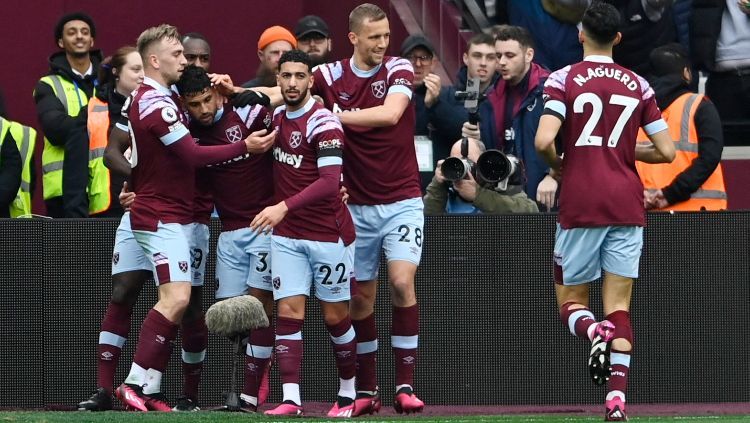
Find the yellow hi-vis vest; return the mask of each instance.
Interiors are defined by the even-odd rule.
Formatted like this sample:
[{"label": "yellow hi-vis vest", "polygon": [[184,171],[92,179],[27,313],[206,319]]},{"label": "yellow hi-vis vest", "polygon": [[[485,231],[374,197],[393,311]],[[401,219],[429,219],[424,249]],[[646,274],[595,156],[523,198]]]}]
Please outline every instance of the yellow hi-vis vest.
[{"label": "yellow hi-vis vest", "polygon": [[[45,200],[56,197],[62,196],[63,192],[62,183],[62,172],[65,153],[65,146],[54,146],[45,136],[42,158],[43,188],[43,196]],[[39,80],[50,86],[55,94],[62,104],[67,114],[72,117],[77,117],[81,109],[87,105],[88,99],[86,93],[72,82],[58,75],[49,75],[44,77]]]},{"label": "yellow hi-vis vest", "polygon": [[108,105],[95,96],[89,101],[88,108],[87,127],[89,138],[89,159],[88,166],[89,172],[88,187],[89,213],[92,215],[106,211],[110,208],[111,203],[110,180],[110,173],[103,161],[104,152],[107,144],[110,122]]},{"label": "yellow hi-vis vest", "polygon": [[18,123],[6,120],[0,117],[0,149],[9,130],[14,139],[21,157],[22,165],[21,182],[19,190],[16,197],[10,206],[9,213],[11,218],[22,217],[31,217],[31,158],[34,150],[36,138],[36,132],[33,128],[22,125]]},{"label": "yellow hi-vis vest", "polygon": [[[676,152],[675,160],[671,163],[651,164],[636,161],[636,166],[645,190],[658,190],[671,184],[677,176],[690,166],[698,156],[698,137],[694,122],[695,113],[703,98],[703,94],[686,93],[678,98],[668,107],[662,111],[662,115],[669,127],[670,135],[674,141]],[[725,210],[727,206],[727,198],[721,163],[699,189],[691,195],[690,199],[669,206],[661,210],[688,211],[713,210]],[[637,139],[638,143],[651,143],[645,133],[641,128]]]}]

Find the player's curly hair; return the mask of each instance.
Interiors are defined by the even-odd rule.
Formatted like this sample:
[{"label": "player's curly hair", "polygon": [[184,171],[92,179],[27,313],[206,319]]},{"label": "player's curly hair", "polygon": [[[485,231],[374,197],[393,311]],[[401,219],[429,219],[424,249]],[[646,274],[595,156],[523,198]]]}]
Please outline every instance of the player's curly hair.
[{"label": "player's curly hair", "polygon": [[187,96],[201,94],[211,87],[211,82],[208,75],[204,69],[194,65],[186,66],[180,78],[175,85],[176,85],[178,91],[181,96]]},{"label": "player's curly hair", "polygon": [[280,70],[283,63],[289,62],[302,63],[308,66],[308,73],[312,73],[312,62],[308,54],[300,50],[290,50],[282,54],[279,61],[278,65]]},{"label": "player's curly hair", "polygon": [[620,27],[621,17],[617,9],[612,5],[603,1],[594,1],[585,11],[581,22],[585,33],[596,43],[602,45],[606,45],[611,43],[615,39]]}]

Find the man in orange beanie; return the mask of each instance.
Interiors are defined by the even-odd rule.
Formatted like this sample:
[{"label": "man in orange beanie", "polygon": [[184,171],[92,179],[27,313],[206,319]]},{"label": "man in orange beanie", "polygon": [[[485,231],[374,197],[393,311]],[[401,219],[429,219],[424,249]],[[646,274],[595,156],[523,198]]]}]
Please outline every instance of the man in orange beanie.
[{"label": "man in orange beanie", "polygon": [[255,78],[243,84],[243,88],[250,88],[262,86],[269,87],[275,87],[279,59],[284,52],[297,48],[297,42],[295,37],[290,31],[283,27],[279,26],[273,26],[266,29],[261,35],[258,41],[258,55],[260,62]]}]

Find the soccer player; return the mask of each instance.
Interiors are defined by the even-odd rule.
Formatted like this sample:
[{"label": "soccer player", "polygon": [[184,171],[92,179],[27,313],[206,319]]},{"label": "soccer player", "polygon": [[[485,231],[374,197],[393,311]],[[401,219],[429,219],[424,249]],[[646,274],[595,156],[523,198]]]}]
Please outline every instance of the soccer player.
[{"label": "soccer player", "polygon": [[396,393],[394,406],[397,412],[419,412],[425,405],[413,392],[413,379],[418,341],[418,309],[414,283],[423,243],[423,206],[413,136],[415,122],[414,109],[411,105],[413,69],[408,59],[385,56],[390,37],[389,22],[385,13],[377,6],[366,3],[355,8],[349,15],[349,39],[355,49],[350,59],[319,66],[315,69],[313,94],[319,95],[327,108],[335,112],[344,126],[347,142],[345,149],[344,183],[350,196],[348,203],[356,226],[358,240],[355,256],[356,295],[352,297],[351,310],[358,345],[357,374],[358,390],[355,414],[372,413],[381,409],[376,376],[377,334],[374,313],[380,252],[381,248],[385,250],[393,305],[391,339],[396,365]]},{"label": "soccer player", "polygon": [[[247,155],[227,163],[200,170],[197,184],[205,187],[204,191],[211,192],[222,224],[222,232],[218,239],[216,274],[217,287],[216,299],[224,299],[249,293],[261,301],[271,323],[274,303],[271,284],[271,239],[269,234],[253,232],[248,226],[256,214],[272,203],[273,191],[272,171],[273,161],[271,152],[263,154]],[[189,129],[200,145],[225,145],[239,142],[250,133],[266,129],[271,130],[272,117],[266,108],[258,104],[235,108],[231,105],[222,103],[222,98],[211,86],[211,81],[205,70],[195,66],[187,66],[176,85],[183,103],[191,118]],[[273,325],[251,331],[246,351],[245,384],[241,398],[244,408],[255,411],[264,398],[258,392],[264,376],[266,385],[274,339]]]},{"label": "soccer player", "polygon": [[325,323],[331,338],[340,381],[337,400],[328,413],[328,417],[351,417],[354,410],[355,388],[356,340],[349,313],[350,275],[353,266],[355,231],[351,217],[339,194],[344,133],[335,115],[311,98],[310,89],[313,83],[310,57],[302,51],[292,50],[281,55],[277,80],[285,104],[275,110],[273,122],[278,134],[273,150],[275,198],[278,202],[260,212],[251,223],[251,228],[265,233],[273,228],[271,247],[272,262],[284,264],[272,267],[274,296],[277,302],[276,355],[283,387],[283,403],[265,413],[269,415],[294,416],[303,414],[299,388],[302,353],[302,331],[306,300],[312,285],[320,304]]},{"label": "soccer player", "polygon": [[[674,147],[657,105],[653,90],[642,77],[612,62],[612,47],[622,39],[618,31],[620,16],[615,7],[603,2],[596,2],[585,11],[579,38],[584,48],[584,60],[552,73],[545,84],[545,108],[535,140],[537,150],[551,167],[554,177],[562,176],[559,219],[554,250],[554,270],[556,294],[562,320],[573,335],[592,341],[589,359],[590,376],[596,385],[608,382],[605,421],[626,421],[625,398],[633,341],[629,311],[633,281],[637,277],[645,218],[643,206],[643,188],[635,168],[635,160],[651,162],[671,162],[675,154]],[[589,307],[589,283],[600,277],[604,268],[602,297],[605,320],[597,322]],[[653,144],[636,147],[636,136],[641,126]],[[554,141],[560,131],[564,145],[564,158],[558,157]]]},{"label": "soccer player", "polygon": [[[151,265],[142,253],[132,234],[129,211],[126,211],[117,230],[112,260],[112,296],[102,321],[98,347],[97,375],[99,388],[87,399],[78,404],[78,410],[104,411],[112,408],[112,396],[116,368],[130,329],[133,308],[151,269]],[[190,302],[180,325],[182,346],[183,394],[177,401],[174,411],[198,411],[198,391],[208,338],[202,307],[202,293],[208,252],[209,232],[208,225],[213,208],[210,196],[197,190],[194,200],[194,220],[189,238],[191,257],[192,286]],[[127,119],[120,115],[110,133],[104,159],[111,171],[125,178],[130,178],[131,164],[124,154],[131,146]],[[203,68],[207,71],[210,64],[210,47],[204,37],[196,33],[190,33],[183,36],[184,52],[187,62]],[[135,194],[126,189],[122,196],[131,202]]]},{"label": "soccer player", "polygon": [[143,322],[131,370],[125,381],[116,391],[117,397],[130,408],[142,411],[152,410],[171,411],[161,390],[161,379],[167,365],[177,330],[189,301],[191,292],[191,257],[188,241],[193,215],[192,205],[195,188],[194,168],[227,161],[247,153],[262,153],[269,147],[275,133],[264,135],[266,130],[253,133],[242,142],[224,146],[198,147],[184,124],[185,117],[176,94],[168,88],[179,79],[186,62],[176,28],[165,24],[145,30],[138,38],[138,49],[144,61],[145,78],[142,86],[132,94],[128,116],[132,137],[132,186],[138,194],[131,207],[130,219],[133,236],[152,267],[159,294],[159,300]]}]

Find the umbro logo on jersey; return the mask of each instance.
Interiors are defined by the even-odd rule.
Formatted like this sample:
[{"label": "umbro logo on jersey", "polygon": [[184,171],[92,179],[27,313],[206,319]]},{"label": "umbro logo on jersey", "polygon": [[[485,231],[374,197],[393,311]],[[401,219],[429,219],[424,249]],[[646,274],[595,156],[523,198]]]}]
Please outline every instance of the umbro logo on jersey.
[{"label": "umbro logo on jersey", "polygon": [[297,148],[301,143],[302,139],[302,135],[300,131],[293,131],[290,136],[289,143],[291,148]]},{"label": "umbro logo on jersey", "polygon": [[385,96],[386,90],[385,81],[381,80],[375,82],[371,84],[371,88],[373,95],[377,98],[382,98]]},{"label": "umbro logo on jersey", "polygon": [[242,134],[241,129],[239,125],[235,125],[225,130],[225,134],[227,138],[227,140],[231,142],[231,143],[235,143],[241,140],[242,138]]}]

